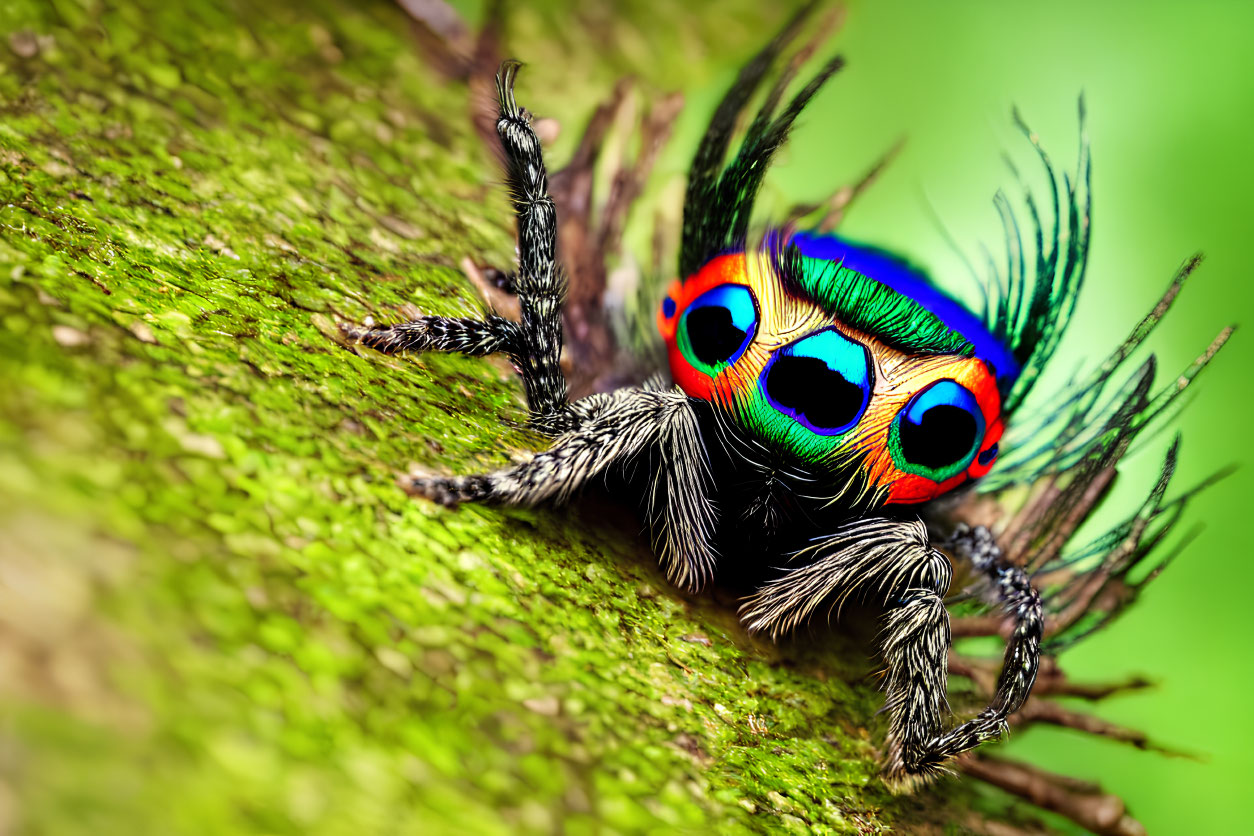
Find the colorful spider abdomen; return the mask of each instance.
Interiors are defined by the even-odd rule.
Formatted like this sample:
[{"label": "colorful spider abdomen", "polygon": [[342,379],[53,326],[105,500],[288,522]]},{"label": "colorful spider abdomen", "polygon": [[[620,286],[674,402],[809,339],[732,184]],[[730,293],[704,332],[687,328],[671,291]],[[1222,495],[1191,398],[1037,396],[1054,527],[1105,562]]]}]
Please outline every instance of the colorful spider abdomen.
[{"label": "colorful spider abdomen", "polygon": [[889,254],[830,236],[776,233],[769,234],[762,249],[717,255],[686,280],[672,284],[657,317],[675,382],[689,395],[713,403],[756,440],[788,454],[811,468],[834,470],[860,469],[886,505],[925,502],[988,472],[994,461],[1003,429],[1002,400],[1020,370],[1011,352],[966,308],[937,289],[920,273]]}]

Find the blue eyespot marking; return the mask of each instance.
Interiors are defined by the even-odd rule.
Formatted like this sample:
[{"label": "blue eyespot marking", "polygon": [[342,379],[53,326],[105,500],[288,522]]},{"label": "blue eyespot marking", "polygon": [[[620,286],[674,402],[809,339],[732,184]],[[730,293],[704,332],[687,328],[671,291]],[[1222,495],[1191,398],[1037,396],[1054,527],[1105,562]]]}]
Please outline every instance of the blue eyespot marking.
[{"label": "blue eyespot marking", "polygon": [[679,331],[680,346],[690,363],[713,376],[726,366],[736,362],[750,344],[756,332],[758,321],[757,304],[749,287],[735,284],[724,284],[708,290],[692,302],[684,313]]},{"label": "blue eyespot marking", "polygon": [[779,349],[762,373],[762,388],[768,401],[777,411],[790,416],[808,429],[820,435],[840,435],[856,425],[865,411],[870,399],[872,378],[870,354],[867,348],[829,327],[800,339]]},{"label": "blue eyespot marking", "polygon": [[982,466],[987,466],[997,457],[999,450],[999,445],[995,443],[986,450],[981,452],[978,457],[978,463]]},{"label": "blue eyespot marking", "polygon": [[676,304],[675,300],[668,296],[662,301],[662,311],[663,315],[667,320],[674,316],[676,309]]},{"label": "blue eyespot marking", "polygon": [[[984,436],[985,426],[983,415],[973,394],[955,381],[943,378],[916,394],[897,415],[890,433],[890,449],[899,468],[938,481],[943,481],[968,467]],[[995,456],[995,448],[989,448]]]}]

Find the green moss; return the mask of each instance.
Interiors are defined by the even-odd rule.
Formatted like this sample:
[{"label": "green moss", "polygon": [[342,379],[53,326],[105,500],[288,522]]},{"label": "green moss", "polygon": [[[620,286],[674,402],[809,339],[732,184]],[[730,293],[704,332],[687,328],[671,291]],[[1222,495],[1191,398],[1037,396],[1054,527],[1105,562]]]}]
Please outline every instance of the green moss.
[{"label": "green moss", "polygon": [[422,65],[394,7],[344,2],[102,5],[94,2],[9,0],[10,44],[0,50],[0,523],[0,669],[0,745],[0,816],[15,815],[23,833],[487,833],[669,830],[875,832],[893,823],[959,820],[971,789],[960,786],[894,799],[877,779],[878,699],[863,649],[824,638],[780,649],[744,636],[728,603],[682,596],[664,583],[630,517],[589,527],[580,510],[441,509],[405,498],[393,481],[407,463],[462,472],[499,466],[535,441],[499,420],[520,415],[518,385],[502,366],[461,358],[356,356],[330,338],[334,320],[395,319],[406,304],[437,312],[475,310],[473,294],[455,266],[465,257],[506,264],[514,246],[493,163],[469,128],[464,87],[443,84]]}]

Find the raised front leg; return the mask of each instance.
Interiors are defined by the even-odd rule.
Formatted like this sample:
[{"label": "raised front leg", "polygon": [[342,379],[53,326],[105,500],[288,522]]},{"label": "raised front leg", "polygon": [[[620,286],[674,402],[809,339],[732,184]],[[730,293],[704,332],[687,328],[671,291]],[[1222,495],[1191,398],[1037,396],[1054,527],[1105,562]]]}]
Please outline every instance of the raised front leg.
[{"label": "raised front leg", "polygon": [[712,575],[716,554],[710,542],[717,523],[715,508],[710,499],[710,479],[705,448],[690,399],[681,392],[625,388],[608,395],[595,395],[570,405],[553,426],[561,431],[550,447],[518,465],[481,475],[412,478],[408,489],[442,503],[475,502],[530,506],[546,501],[565,501],[591,480],[614,468],[638,468],[656,477],[649,480],[643,501],[661,564],[673,583],[696,590]]},{"label": "raised front leg", "polygon": [[947,656],[950,643],[949,619],[942,600],[953,574],[947,558],[930,546],[923,523],[868,518],[843,526],[835,535],[796,556],[807,563],[770,582],[743,604],[742,618],[751,630],[764,630],[776,638],[808,619],[821,604],[837,609],[849,598],[888,605],[883,650],[888,667],[886,708],[890,714],[887,773],[890,780],[905,784],[939,774],[951,758],[1003,733],[1006,718],[1022,704],[1032,687],[1038,666],[1041,631],[1041,599],[1021,571],[1002,562],[999,553],[984,544],[972,554],[977,568],[994,580],[998,599],[1016,618],[1016,627],[1007,648],[997,693],[991,705],[974,718],[944,733],[943,722],[946,712]]},{"label": "raised front leg", "polygon": [[504,151],[508,190],[517,215],[519,263],[517,274],[511,277],[511,288],[518,295],[522,322],[516,323],[494,315],[482,320],[425,316],[410,322],[377,328],[344,327],[346,336],[387,355],[403,351],[446,351],[477,355],[501,352],[509,355],[521,372],[533,421],[542,425],[566,408],[567,385],[559,366],[563,340],[561,310],[567,282],[556,262],[556,213],[547,189],[547,174],[539,140],[530,125],[530,115],[516,103],[513,90],[519,62],[506,61],[497,75],[499,113],[496,128]]}]

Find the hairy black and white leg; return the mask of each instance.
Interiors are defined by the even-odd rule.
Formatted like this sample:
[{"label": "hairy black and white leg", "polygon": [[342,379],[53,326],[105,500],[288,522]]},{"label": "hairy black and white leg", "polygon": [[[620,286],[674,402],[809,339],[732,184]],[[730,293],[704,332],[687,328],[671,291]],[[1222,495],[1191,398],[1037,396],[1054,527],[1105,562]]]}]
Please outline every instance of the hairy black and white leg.
[{"label": "hairy black and white leg", "polygon": [[483,319],[422,316],[412,321],[378,328],[343,327],[345,336],[360,344],[385,354],[413,351],[418,352],[428,351],[455,352],[473,356],[501,353],[517,356],[524,348],[519,324],[498,316],[489,316]]},{"label": "hairy black and white leg", "polygon": [[969,557],[975,569],[989,581],[992,598],[1015,623],[1004,654],[1002,668],[991,704],[974,718],[949,731],[935,743],[925,760],[920,762],[919,774],[926,774],[947,760],[984,742],[1001,736],[1006,727],[1006,719],[1022,705],[1029,695],[1038,673],[1044,628],[1043,601],[1024,570],[1006,560],[989,530],[982,526],[971,528],[960,526],[950,541],[953,548]]},{"label": "hairy black and white leg", "polygon": [[895,781],[906,783],[938,774],[951,758],[1005,732],[1005,719],[1024,702],[1036,677],[1042,628],[1041,599],[1022,571],[1006,563],[986,532],[972,539],[971,555],[977,569],[993,580],[998,601],[1015,617],[1016,627],[1008,643],[996,693],[990,705],[976,717],[946,732],[941,730],[946,707],[947,654],[950,641],[949,620],[941,599],[949,587],[952,572],[947,559],[929,545],[923,523],[868,518],[844,526],[836,535],[802,554],[810,562],[768,583],[746,602],[742,615],[748,627],[778,636],[805,621],[824,601],[837,608],[850,598],[889,605],[883,648],[888,667],[886,708],[890,713],[888,775]]},{"label": "hairy black and white leg", "polygon": [[520,303],[522,332],[526,351],[519,361],[531,412],[537,416],[551,415],[566,406],[567,385],[559,365],[563,337],[561,312],[566,290],[566,280],[556,260],[557,219],[554,204],[547,191],[547,174],[539,140],[530,124],[530,116],[516,102],[513,89],[520,63],[506,60],[496,77],[500,111],[496,128],[505,152],[508,186],[517,217],[519,263],[514,285]]},{"label": "hairy black and white leg", "polygon": [[710,541],[717,523],[705,447],[691,400],[681,392],[626,389],[579,400],[562,412],[553,426],[561,430],[549,448],[512,467],[482,475],[413,478],[408,484],[410,491],[449,505],[464,501],[529,506],[548,501],[564,502],[585,484],[615,468],[626,470],[638,466],[653,477],[646,496],[649,520],[663,568],[675,583],[696,590],[711,576],[716,555]]},{"label": "hairy black and white leg", "polygon": [[657,442],[649,450],[649,460],[644,465],[649,483],[644,495],[645,510],[654,550],[668,579],[677,586],[693,591],[699,590],[713,577],[717,556],[713,543],[718,524],[717,509],[712,498],[713,487],[706,447],[691,399],[679,392],[651,388],[647,381],[642,394],[652,397],[663,397],[674,400],[683,399],[684,407],[679,420],[667,420],[659,427]]},{"label": "hairy black and white leg", "polygon": [[477,355],[506,352],[520,369],[533,421],[548,418],[560,413],[566,405],[567,386],[559,365],[562,343],[561,311],[567,282],[556,263],[556,213],[547,189],[547,174],[539,140],[530,124],[530,117],[515,101],[513,89],[519,63],[507,60],[497,75],[499,113],[496,128],[505,156],[508,190],[517,215],[519,264],[517,273],[507,278],[511,289],[519,298],[521,322],[517,323],[493,315],[481,320],[425,316],[411,322],[380,328],[344,328],[347,337],[387,354],[403,351],[448,351]]},{"label": "hairy black and white leg", "polygon": [[947,709],[946,690],[949,623],[942,598],[949,588],[953,569],[945,556],[930,546],[923,522],[868,518],[844,525],[832,536],[798,554],[795,559],[806,563],[771,581],[744,602],[740,616],[750,631],[764,631],[776,639],[809,619],[821,605],[839,611],[847,600],[889,605],[883,650],[888,664],[886,709],[890,712],[889,770],[918,757],[921,748],[940,734]]}]

